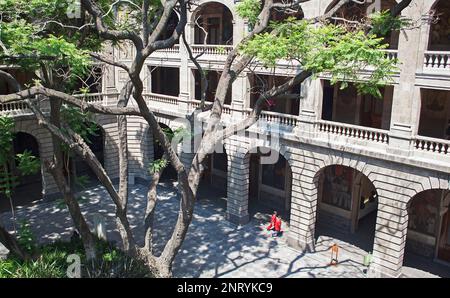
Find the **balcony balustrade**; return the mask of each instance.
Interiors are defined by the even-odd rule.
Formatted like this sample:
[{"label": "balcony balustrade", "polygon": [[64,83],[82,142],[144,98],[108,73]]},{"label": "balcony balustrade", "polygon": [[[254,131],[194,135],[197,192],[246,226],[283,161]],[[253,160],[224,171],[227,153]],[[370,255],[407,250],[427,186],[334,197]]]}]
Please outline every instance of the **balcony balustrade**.
[{"label": "balcony balustrade", "polygon": [[323,133],[335,135],[357,139],[369,141],[382,144],[389,144],[389,132],[384,130],[347,124],[328,121],[321,120],[317,122],[318,131]]},{"label": "balcony balustrade", "polygon": [[450,52],[446,51],[426,51],[425,53],[424,64],[424,71],[449,71],[450,69]]}]

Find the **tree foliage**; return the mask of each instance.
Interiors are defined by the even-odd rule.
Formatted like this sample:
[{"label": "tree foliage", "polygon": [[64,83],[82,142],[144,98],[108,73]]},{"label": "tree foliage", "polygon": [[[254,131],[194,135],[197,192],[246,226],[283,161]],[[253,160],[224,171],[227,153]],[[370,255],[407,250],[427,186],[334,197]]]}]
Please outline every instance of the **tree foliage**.
[{"label": "tree foliage", "polygon": [[[331,24],[323,24],[319,26],[312,26],[307,20],[297,20],[293,17],[281,22],[272,22],[271,27],[272,31],[259,34],[245,44],[241,49],[242,53],[254,56],[267,67],[275,67],[276,63],[281,59],[298,61],[301,66],[302,70],[309,71],[315,76],[322,74],[331,76],[331,83],[344,82],[341,86],[346,87],[346,82],[353,81],[360,92],[375,94],[380,98],[379,87],[391,82],[392,75],[396,69],[397,60],[388,58],[383,51],[387,46],[382,39],[374,34],[367,34],[362,30],[347,30],[343,26]],[[365,76],[364,80],[361,79],[361,72],[364,68],[373,70]]]}]

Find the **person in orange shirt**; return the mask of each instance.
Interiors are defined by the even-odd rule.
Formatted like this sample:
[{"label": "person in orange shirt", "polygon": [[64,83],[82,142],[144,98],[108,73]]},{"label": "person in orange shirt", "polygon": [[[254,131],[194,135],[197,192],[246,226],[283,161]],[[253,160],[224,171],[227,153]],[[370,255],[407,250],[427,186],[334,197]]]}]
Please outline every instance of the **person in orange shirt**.
[{"label": "person in orange shirt", "polygon": [[270,231],[270,230],[274,230],[277,216],[277,211],[274,211],[273,215],[271,216],[271,220],[269,225],[267,226],[267,230]]}]

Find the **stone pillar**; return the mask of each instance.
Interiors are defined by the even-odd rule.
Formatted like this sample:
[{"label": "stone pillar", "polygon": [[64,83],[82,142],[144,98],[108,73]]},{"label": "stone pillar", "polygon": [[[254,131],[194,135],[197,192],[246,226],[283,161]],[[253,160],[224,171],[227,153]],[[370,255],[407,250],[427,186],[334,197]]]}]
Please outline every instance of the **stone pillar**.
[{"label": "stone pillar", "polygon": [[226,148],[228,160],[227,183],[227,218],[230,222],[241,225],[242,224],[246,224],[249,220],[248,206],[249,186],[249,156],[244,153],[237,150],[240,142],[237,140],[229,140],[229,144]]},{"label": "stone pillar", "polygon": [[[420,100],[420,88],[415,87],[415,78],[417,69],[421,67],[420,64],[423,64],[423,59],[418,59],[422,33],[420,28],[414,28],[403,31],[400,35],[399,40],[398,57],[401,63],[399,67],[400,73],[399,84],[394,87],[394,91],[392,108],[389,149],[392,153],[408,155],[411,139],[415,131],[417,130],[418,120],[413,110],[414,103]],[[413,3],[403,11],[405,16],[414,20],[421,19],[422,0]]]},{"label": "stone pillar", "polygon": [[237,18],[233,20],[233,45],[234,45],[238,44],[240,40],[241,40],[247,35],[248,31],[248,22],[238,17]]},{"label": "stone pillar", "polygon": [[232,104],[231,102],[232,110],[232,114],[233,118],[240,118],[243,116],[243,112],[245,108],[249,106],[250,96],[250,83],[248,78],[247,73],[241,73],[232,84]]},{"label": "stone pillar", "polygon": [[[110,65],[106,65],[105,70],[106,75],[102,77],[103,81],[102,83],[103,87],[103,92],[108,93],[117,93],[115,67]],[[114,47],[111,45],[107,45],[105,48],[104,53],[107,58],[114,61],[115,60],[119,58],[114,56],[118,54],[116,53],[115,52]]]},{"label": "stone pillar", "polygon": [[59,190],[55,181],[52,175],[46,170],[42,161],[47,160],[51,160],[53,156],[53,141],[50,133],[46,129],[40,128],[38,130],[39,153],[39,157],[41,161],[42,189],[42,195],[45,201],[59,195]]},{"label": "stone pillar", "polygon": [[292,167],[292,183],[291,206],[290,223],[289,232],[287,238],[287,244],[296,249],[303,251],[314,251],[314,240],[316,216],[318,196],[318,191],[317,186],[314,180],[315,173],[314,169]]},{"label": "stone pillar", "polygon": [[[189,57],[188,52],[181,37],[180,39],[179,50],[180,61],[179,76],[179,98],[180,100],[178,104],[178,111],[184,113],[188,113],[188,103],[190,100],[190,76],[192,76],[192,73],[188,66],[189,61]],[[191,30],[186,29],[186,40],[188,41],[191,39],[190,34]],[[193,25],[190,22],[185,25],[189,28]]]},{"label": "stone pillar", "polygon": [[320,119],[321,115],[322,104],[323,94],[323,90],[322,85],[320,79],[314,80],[310,77],[302,83],[301,88],[299,117],[300,121],[300,130],[302,134],[306,134],[305,137],[314,137],[315,129],[315,125],[316,121]]},{"label": "stone pillar", "polygon": [[394,193],[378,189],[379,193],[379,197],[375,236],[373,250],[373,263],[371,264],[368,272],[370,277],[398,277],[401,273],[408,226],[408,218],[407,205],[408,197],[399,194],[395,194],[395,198],[392,197]]},{"label": "stone pillar", "polygon": [[423,72],[425,57],[425,53],[428,49],[428,47],[430,36],[430,31],[431,27],[430,22],[430,15],[429,15],[424,7],[421,7],[422,10],[420,22],[420,38],[418,46],[419,46],[417,58],[417,73],[421,73]]},{"label": "stone pillar", "polygon": [[130,184],[134,184],[134,182],[139,182],[140,179],[147,181],[151,178],[148,170],[150,162],[153,160],[153,142],[148,123],[141,117],[131,116],[127,118],[128,140],[129,175]]}]

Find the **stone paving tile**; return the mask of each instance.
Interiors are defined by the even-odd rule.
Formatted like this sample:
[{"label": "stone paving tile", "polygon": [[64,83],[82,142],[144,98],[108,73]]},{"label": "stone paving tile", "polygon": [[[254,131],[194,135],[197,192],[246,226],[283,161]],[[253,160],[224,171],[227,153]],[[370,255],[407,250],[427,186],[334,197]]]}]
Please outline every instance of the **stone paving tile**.
[{"label": "stone paving tile", "polygon": [[[329,265],[331,255],[329,248],[336,240],[325,236],[318,239],[315,253],[303,254],[287,246],[284,237],[275,238],[262,228],[260,220],[253,218],[246,226],[237,226],[226,221],[224,214],[224,202],[217,199],[202,199],[197,202],[193,220],[184,243],[174,263],[173,272],[176,277],[298,277],[365,277],[362,257],[366,252],[345,242],[338,242],[341,248],[340,263],[336,266]],[[17,219],[28,219],[37,238],[43,243],[60,238],[68,239],[74,230],[67,209],[54,202],[48,202],[17,208]],[[166,184],[159,187],[159,200],[156,210],[155,232],[154,239],[156,253],[161,251],[172,230],[177,217],[179,205],[176,189],[173,185]],[[104,218],[109,240],[119,241],[119,236],[115,229],[113,204],[103,187],[92,187],[79,194],[87,200],[81,204],[82,214],[88,214],[87,220],[93,223],[93,212]],[[142,224],[145,212],[146,196],[146,186],[134,186],[130,188],[129,219],[135,233],[142,236],[137,239],[142,244],[143,229]],[[12,231],[11,213],[2,213],[0,217],[0,222]],[[415,275],[421,276],[419,272],[413,271]]]}]

